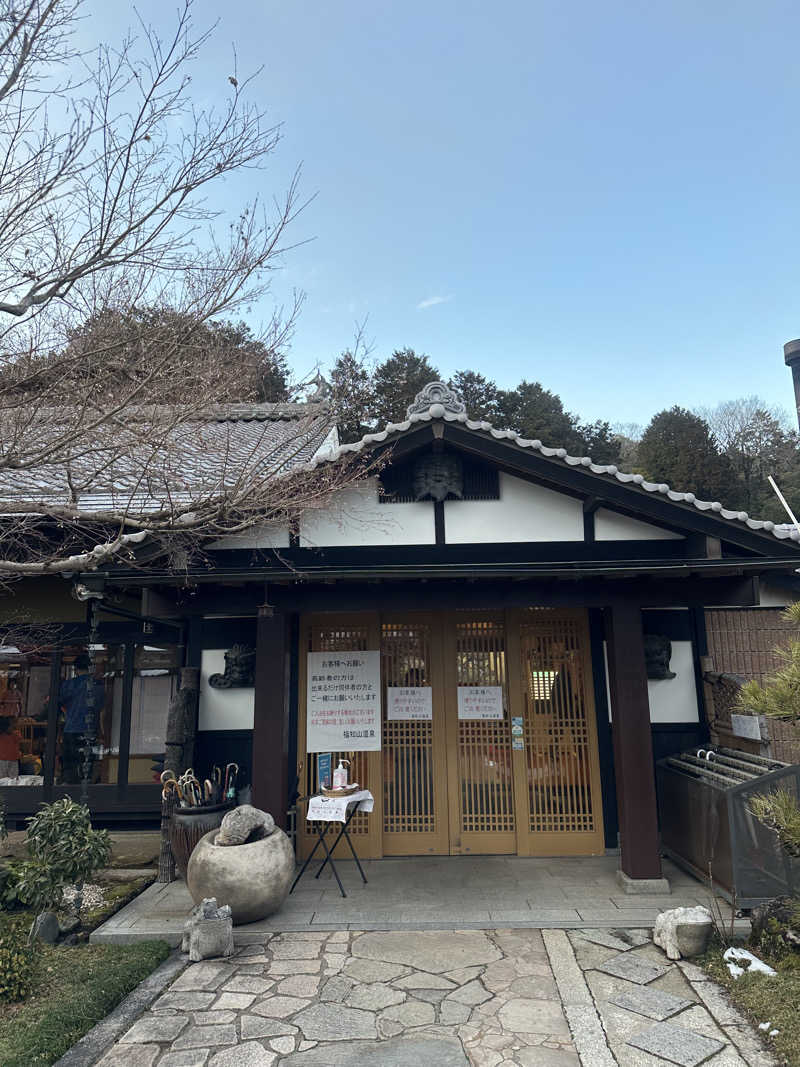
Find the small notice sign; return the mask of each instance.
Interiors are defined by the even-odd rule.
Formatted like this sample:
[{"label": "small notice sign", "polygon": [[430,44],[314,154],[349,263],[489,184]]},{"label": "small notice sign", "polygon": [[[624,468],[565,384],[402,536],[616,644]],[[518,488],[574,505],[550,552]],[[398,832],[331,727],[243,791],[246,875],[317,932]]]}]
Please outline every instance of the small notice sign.
[{"label": "small notice sign", "polygon": [[755,740],[761,740],[759,716],[753,715],[731,714],[731,720],[732,730],[735,736]]},{"label": "small notice sign", "polygon": [[364,651],[360,652],[309,652],[307,664],[307,753],[338,751],[380,751],[381,744],[380,651]]},{"label": "small notice sign", "polygon": [[458,686],[458,720],[502,720],[504,716],[502,686]]},{"label": "small notice sign", "polygon": [[317,758],[318,780],[318,789],[330,788],[332,781],[332,755],[329,751],[325,753],[319,753]]},{"label": "small notice sign", "polygon": [[398,720],[432,720],[432,690],[430,686],[410,687],[401,687],[387,687],[387,720],[393,721]]}]

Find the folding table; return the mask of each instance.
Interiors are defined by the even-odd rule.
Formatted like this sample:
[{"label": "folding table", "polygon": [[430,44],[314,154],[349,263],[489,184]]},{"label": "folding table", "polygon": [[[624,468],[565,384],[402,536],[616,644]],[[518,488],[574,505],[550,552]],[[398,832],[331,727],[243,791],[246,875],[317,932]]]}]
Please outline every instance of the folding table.
[{"label": "folding table", "polygon": [[[325,867],[329,862],[343,898],[347,896],[334,863],[333,854],[342,838],[346,839],[363,881],[366,885],[367,881],[348,830],[349,825],[356,812],[372,812],[374,805],[374,798],[369,790],[360,790],[349,795],[340,797],[330,797],[320,794],[309,797],[305,821],[320,823],[316,830],[318,839],[291,886],[290,894],[306,870],[321,844],[325,857],[315,876],[318,880]],[[342,824],[330,850],[325,839],[329,826],[337,822]]]}]

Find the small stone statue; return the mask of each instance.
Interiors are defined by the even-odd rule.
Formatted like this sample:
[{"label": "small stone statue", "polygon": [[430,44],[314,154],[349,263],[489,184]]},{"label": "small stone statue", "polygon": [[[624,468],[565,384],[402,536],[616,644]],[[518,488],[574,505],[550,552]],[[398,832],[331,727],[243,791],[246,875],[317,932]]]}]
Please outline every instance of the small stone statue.
[{"label": "small stone statue", "polygon": [[188,952],[190,961],[195,962],[210,958],[231,956],[234,951],[232,914],[229,906],[218,907],[216,898],[204,898],[200,904],[194,908],[189,918],[185,923],[181,947],[183,952]]}]

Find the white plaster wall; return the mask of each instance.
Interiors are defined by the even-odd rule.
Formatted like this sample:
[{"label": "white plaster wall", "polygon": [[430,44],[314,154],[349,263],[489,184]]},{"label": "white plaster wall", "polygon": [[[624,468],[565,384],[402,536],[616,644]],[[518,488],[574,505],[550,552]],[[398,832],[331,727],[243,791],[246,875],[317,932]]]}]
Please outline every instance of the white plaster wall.
[{"label": "white plaster wall", "polygon": [[605,508],[599,508],[595,515],[595,539],[599,541],[626,540],[683,540],[681,535]]},{"label": "white plaster wall", "polygon": [[202,651],[199,702],[199,715],[198,726],[199,730],[222,730],[253,729],[254,721],[254,688],[235,688],[228,690],[215,689],[210,686],[208,680],[211,674],[224,672],[224,657],[226,649],[207,649]]},{"label": "white plaster wall", "polygon": [[[674,679],[648,679],[648,699],[651,723],[695,723],[699,721],[696,689],[695,687],[692,643],[688,641],[672,641],[672,655],[669,668],[677,675]],[[613,718],[608,665],[607,644],[604,640],[603,646],[606,677],[606,687],[610,722]]]},{"label": "white plaster wall", "polygon": [[692,642],[688,641],[673,641],[670,668],[677,676],[673,679],[648,679],[648,688],[650,711],[650,721],[654,723],[698,723],[697,694],[695,684]]},{"label": "white plaster wall", "polygon": [[289,527],[274,526],[268,525],[266,526],[254,526],[239,535],[232,535],[216,540],[207,546],[212,549],[267,548],[289,548]]},{"label": "white plaster wall", "polygon": [[501,472],[499,476],[500,499],[491,501],[446,501],[444,505],[445,513],[445,537],[448,544],[583,541],[583,515],[581,502],[577,499]]},{"label": "white plaster wall", "polygon": [[377,480],[373,478],[361,485],[340,491],[324,508],[306,511],[301,518],[300,543],[302,547],[363,546],[376,545],[380,546],[430,544],[435,544],[434,508],[432,502],[379,504]]},{"label": "white plaster wall", "polygon": [[764,607],[784,607],[794,600],[788,592],[776,586],[772,586],[759,581],[759,606]]}]

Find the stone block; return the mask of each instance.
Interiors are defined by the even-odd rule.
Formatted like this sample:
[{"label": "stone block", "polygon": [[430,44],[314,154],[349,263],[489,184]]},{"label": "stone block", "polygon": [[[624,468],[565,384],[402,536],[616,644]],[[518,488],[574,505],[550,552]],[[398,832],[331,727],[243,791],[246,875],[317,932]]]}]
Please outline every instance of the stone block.
[{"label": "stone block", "polygon": [[120,1039],[120,1043],[148,1043],[165,1042],[174,1040],[186,1026],[189,1020],[186,1016],[157,1014],[148,1013],[138,1020]]},{"label": "stone block", "polygon": [[616,880],[619,887],[627,895],[665,895],[670,893],[670,882],[665,878],[635,879],[626,874],[622,869],[616,871]]},{"label": "stone block", "polygon": [[691,1006],[693,1002],[666,992],[650,988],[638,988],[624,991],[611,998],[611,1003],[632,1012],[660,1022]]},{"label": "stone block", "polygon": [[627,1044],[633,1047],[659,1057],[681,1067],[696,1067],[725,1047],[725,1043],[678,1026],[662,1022],[649,1029],[638,1033],[628,1040]]},{"label": "stone block", "polygon": [[99,1062],[97,1067],[152,1067],[161,1051],[159,1045],[153,1044],[147,1045],[115,1045]]},{"label": "stone block", "polygon": [[636,955],[633,951],[615,956],[599,965],[597,969],[607,974],[624,979],[639,985],[645,985],[667,973],[669,967],[653,963]]},{"label": "stone block", "polygon": [[[375,1018],[372,1013],[358,1009],[346,1007],[338,1003],[316,1003],[294,1017],[293,1021],[300,1029],[306,1039],[321,1041],[355,1041],[360,1039],[377,1037]],[[433,1021],[433,1011],[429,1005],[424,1005],[432,1011],[430,1021]],[[404,1006],[399,1006],[391,1010],[397,1011]]]},{"label": "stone block", "polygon": [[235,1024],[222,1024],[224,1025],[190,1027],[173,1042],[172,1050],[180,1050],[233,1044],[237,1041]]},{"label": "stone block", "polygon": [[208,1067],[270,1067],[277,1062],[277,1054],[265,1049],[259,1042],[243,1042],[235,1047],[218,1052],[210,1059]]}]

